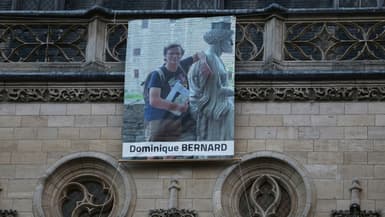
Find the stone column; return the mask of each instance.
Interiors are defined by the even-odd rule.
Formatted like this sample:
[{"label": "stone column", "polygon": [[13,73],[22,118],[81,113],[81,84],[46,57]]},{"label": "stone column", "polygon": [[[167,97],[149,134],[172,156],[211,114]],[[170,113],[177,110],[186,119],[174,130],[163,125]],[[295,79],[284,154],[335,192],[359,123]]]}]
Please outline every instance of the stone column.
[{"label": "stone column", "polygon": [[352,185],[350,189],[351,193],[351,203],[350,207],[351,211],[353,209],[360,210],[360,193],[362,189],[358,180],[359,179],[354,178],[352,181]]},{"label": "stone column", "polygon": [[273,13],[267,20],[265,24],[265,31],[263,45],[264,43],[264,56],[265,68],[273,70],[279,68],[278,66],[283,59],[283,46],[284,40],[283,27],[284,29],[283,22],[283,18]]},{"label": "stone column", "polygon": [[170,193],[169,202],[169,209],[177,209],[178,207],[178,192],[180,189],[180,187],[177,180],[174,179],[173,181],[172,179],[169,188]]},{"label": "stone column", "polygon": [[106,23],[102,21],[97,17],[94,20],[89,23],[88,34],[88,39],[86,51],[86,62],[93,63],[101,63],[104,61],[104,57],[106,40]]}]

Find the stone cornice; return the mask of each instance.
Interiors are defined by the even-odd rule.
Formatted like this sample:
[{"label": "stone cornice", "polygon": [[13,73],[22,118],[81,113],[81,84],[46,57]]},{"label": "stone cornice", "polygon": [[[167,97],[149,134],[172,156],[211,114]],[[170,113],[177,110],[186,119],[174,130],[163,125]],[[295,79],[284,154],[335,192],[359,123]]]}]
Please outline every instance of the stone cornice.
[{"label": "stone cornice", "polygon": [[[235,97],[236,101],[250,101],[255,102],[274,101],[278,102],[293,101],[385,101],[385,80],[353,80],[349,81],[268,81],[236,82]],[[0,87],[0,103],[9,102],[21,102],[23,103],[32,102],[123,102],[124,89],[122,82],[112,82],[108,83],[96,82],[79,82],[77,83],[38,83],[34,84],[22,83],[6,83]]]},{"label": "stone cornice", "polygon": [[87,18],[99,16],[105,17],[122,18],[130,17],[131,18],[140,18],[163,17],[168,18],[172,17],[205,16],[234,15],[235,16],[260,15],[268,16],[272,14],[277,14],[288,15],[293,14],[300,15],[325,15],[325,14],[329,15],[333,14],[337,15],[344,14],[358,16],[356,15],[377,14],[385,14],[385,8],[369,7],[371,8],[286,8],[278,4],[274,3],[264,8],[250,9],[203,9],[173,10],[175,9],[167,10],[113,10],[102,6],[96,5],[88,9],[76,10],[65,10],[45,11],[23,10],[0,10],[0,18],[12,17],[12,19],[17,19],[25,17],[42,19],[40,18],[45,17],[68,18]]}]

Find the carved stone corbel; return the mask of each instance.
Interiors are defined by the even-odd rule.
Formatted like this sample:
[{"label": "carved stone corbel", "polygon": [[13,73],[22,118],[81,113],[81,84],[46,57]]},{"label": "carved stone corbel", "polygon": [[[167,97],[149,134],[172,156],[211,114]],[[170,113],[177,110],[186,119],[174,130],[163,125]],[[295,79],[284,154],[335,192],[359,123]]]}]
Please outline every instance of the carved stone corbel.
[{"label": "carved stone corbel", "polygon": [[180,209],[178,207],[178,192],[180,189],[177,179],[172,179],[169,188],[170,195],[169,198],[169,206],[168,204],[169,209],[158,209],[150,210],[148,216],[151,217],[160,217],[158,216],[167,217],[177,217],[175,216],[182,217],[198,217],[198,213],[194,210]]},{"label": "carved stone corbel", "polygon": [[352,182],[352,185],[350,189],[351,195],[351,202],[350,209],[348,210],[332,210],[331,217],[379,217],[381,216],[379,211],[365,210],[361,210],[360,203],[360,193],[362,190],[358,179],[354,178]]}]

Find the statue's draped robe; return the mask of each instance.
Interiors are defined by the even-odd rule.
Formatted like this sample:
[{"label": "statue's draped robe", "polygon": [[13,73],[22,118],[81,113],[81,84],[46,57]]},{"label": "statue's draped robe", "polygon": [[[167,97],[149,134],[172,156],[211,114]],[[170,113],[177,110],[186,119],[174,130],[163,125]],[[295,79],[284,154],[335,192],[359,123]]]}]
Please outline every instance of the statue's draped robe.
[{"label": "statue's draped robe", "polygon": [[190,110],[193,116],[196,120],[197,130],[196,128],[197,140],[217,141],[220,140],[233,140],[234,136],[234,108],[233,97],[234,93],[233,88],[228,87],[227,78],[227,73],[223,61],[215,53],[206,52],[206,60],[211,72],[208,76],[202,73],[202,67],[205,63],[201,60],[195,63],[190,69],[188,74],[190,93]]}]

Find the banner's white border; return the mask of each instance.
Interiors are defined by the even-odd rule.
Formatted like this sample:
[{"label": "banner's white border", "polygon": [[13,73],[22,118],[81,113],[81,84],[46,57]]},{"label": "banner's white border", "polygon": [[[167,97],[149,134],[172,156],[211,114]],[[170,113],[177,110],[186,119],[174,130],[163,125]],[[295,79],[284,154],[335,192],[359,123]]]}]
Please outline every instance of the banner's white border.
[{"label": "banner's white border", "polygon": [[123,143],[122,158],[145,157],[156,157],[179,156],[200,156],[205,157],[230,156],[234,156],[234,141],[184,141],[180,142],[135,142]]}]

